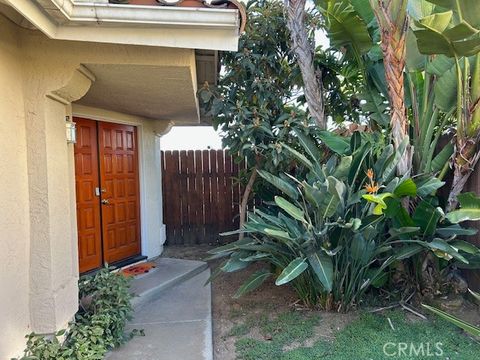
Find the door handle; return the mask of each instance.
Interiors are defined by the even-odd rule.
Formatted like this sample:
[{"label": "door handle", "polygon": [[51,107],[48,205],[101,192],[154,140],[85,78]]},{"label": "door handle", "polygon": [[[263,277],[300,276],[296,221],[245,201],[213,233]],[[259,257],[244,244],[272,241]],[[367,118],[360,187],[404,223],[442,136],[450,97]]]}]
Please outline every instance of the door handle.
[{"label": "door handle", "polygon": [[102,199],[101,202],[103,205],[109,205],[110,203],[108,199]]}]

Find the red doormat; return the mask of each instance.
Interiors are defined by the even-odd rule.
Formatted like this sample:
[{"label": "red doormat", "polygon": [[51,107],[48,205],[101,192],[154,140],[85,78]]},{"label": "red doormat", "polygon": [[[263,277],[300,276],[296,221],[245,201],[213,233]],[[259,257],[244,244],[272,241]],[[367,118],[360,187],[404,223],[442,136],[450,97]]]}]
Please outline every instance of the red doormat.
[{"label": "red doormat", "polygon": [[149,272],[151,269],[156,267],[156,266],[154,262],[144,262],[146,263],[137,264],[126,268],[121,271],[124,276],[135,276],[144,274]]}]

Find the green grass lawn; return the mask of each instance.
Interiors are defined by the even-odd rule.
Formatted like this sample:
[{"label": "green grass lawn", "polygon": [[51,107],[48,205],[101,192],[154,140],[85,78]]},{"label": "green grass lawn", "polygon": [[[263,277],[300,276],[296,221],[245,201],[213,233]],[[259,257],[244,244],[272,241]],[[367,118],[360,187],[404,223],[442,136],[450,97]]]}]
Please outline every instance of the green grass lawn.
[{"label": "green grass lawn", "polygon": [[[329,339],[315,337],[315,333],[322,325],[322,313],[293,311],[281,314],[270,320],[265,316],[255,316],[235,325],[229,334],[236,337],[237,359],[248,360],[308,360],[315,359],[356,360],[399,359],[429,359],[474,360],[480,359],[480,343],[466,336],[456,328],[440,319],[432,317],[429,321],[408,319],[402,311],[389,311],[381,315],[364,313],[343,328],[339,330]],[[389,325],[388,318],[390,319],[394,329]]]}]

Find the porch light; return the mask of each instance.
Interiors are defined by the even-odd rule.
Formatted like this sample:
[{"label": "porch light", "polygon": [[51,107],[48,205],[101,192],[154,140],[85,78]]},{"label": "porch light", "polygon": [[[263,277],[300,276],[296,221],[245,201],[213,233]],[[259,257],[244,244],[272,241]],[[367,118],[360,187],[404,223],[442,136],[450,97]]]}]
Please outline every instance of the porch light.
[{"label": "porch light", "polygon": [[67,144],[75,144],[76,142],[76,124],[72,121],[71,121],[69,116],[66,116],[66,132]]}]

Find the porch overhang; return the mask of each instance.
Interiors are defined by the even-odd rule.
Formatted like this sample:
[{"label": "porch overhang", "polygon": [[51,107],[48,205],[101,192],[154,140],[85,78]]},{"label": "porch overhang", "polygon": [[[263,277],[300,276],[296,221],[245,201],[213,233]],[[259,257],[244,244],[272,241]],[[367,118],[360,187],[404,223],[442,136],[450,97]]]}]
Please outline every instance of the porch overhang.
[{"label": "porch overhang", "polygon": [[138,45],[215,50],[236,51],[238,47],[238,41],[241,24],[239,10],[235,9],[139,5],[109,4],[107,0],[2,0],[18,11],[36,28],[40,30],[52,39]]},{"label": "porch overhang", "polygon": [[[178,125],[200,125],[200,118],[196,92],[195,78],[192,67],[172,63],[171,65],[165,65],[111,64],[84,64],[87,69],[96,77],[86,95],[77,101],[78,104],[138,116],[146,119],[170,121]],[[192,60],[194,55],[192,50]]]}]

